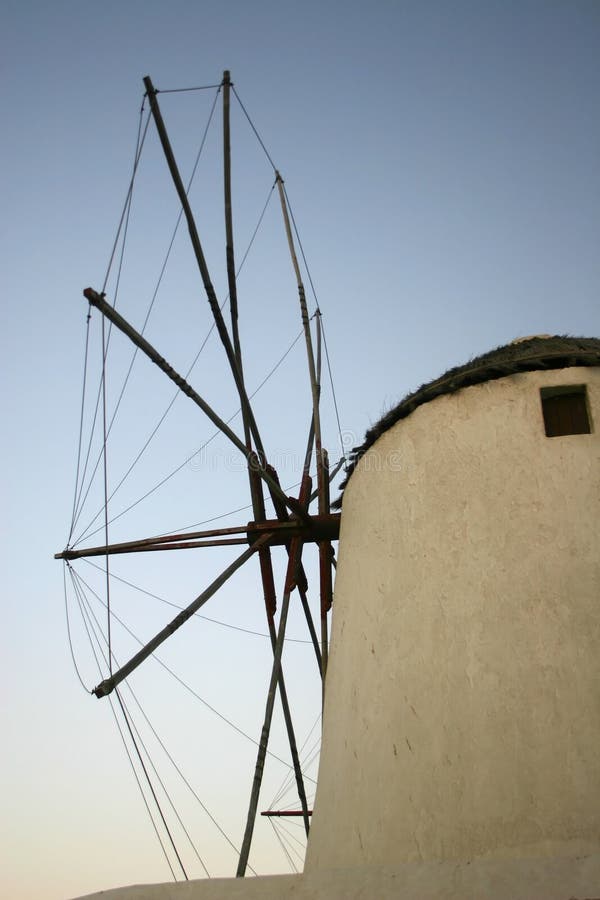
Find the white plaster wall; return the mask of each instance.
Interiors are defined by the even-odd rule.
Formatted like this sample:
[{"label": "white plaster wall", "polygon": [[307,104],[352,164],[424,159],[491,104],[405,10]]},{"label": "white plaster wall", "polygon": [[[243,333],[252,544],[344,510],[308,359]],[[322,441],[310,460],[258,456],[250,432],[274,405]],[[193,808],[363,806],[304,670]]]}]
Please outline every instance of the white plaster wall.
[{"label": "white plaster wall", "polygon": [[274,876],[238,879],[216,879],[155,885],[140,885],[95,893],[81,900],[582,900],[600,897],[600,855],[587,857],[551,859],[476,860],[472,864],[440,863],[416,863],[390,867],[364,867],[313,871],[302,875]]},{"label": "white plaster wall", "polygon": [[[345,492],[336,584],[321,763],[306,869],[490,857],[577,856],[600,851],[600,369],[573,368],[510,376],[428,402],[383,435],[361,460]],[[595,433],[551,438],[545,436],[538,388],[560,384],[587,384]]]}]

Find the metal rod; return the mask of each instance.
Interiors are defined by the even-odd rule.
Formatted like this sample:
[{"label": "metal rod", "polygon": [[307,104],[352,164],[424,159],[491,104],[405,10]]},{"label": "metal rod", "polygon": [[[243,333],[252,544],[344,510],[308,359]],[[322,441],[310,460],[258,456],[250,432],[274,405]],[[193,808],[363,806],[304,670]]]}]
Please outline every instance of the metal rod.
[{"label": "metal rod", "polygon": [[306,521],[310,518],[294,498],[288,498],[278,484],[271,476],[253,452],[249,450],[240,439],[218,415],[188,383],[182,376],[177,373],[146,339],[138,332],[99,294],[91,288],[86,288],[83,293],[90,304],[95,307],[121,331],[189,397],[243,454],[253,468],[268,485],[270,489],[290,509]]},{"label": "metal rod", "polygon": [[271,677],[268,692],[264,719],[257,757],[246,826],[236,876],[240,878],[244,876],[248,860],[256,816],[258,802],[264,766],[281,663],[281,658],[285,635],[291,591],[289,573],[294,573],[298,563],[301,546],[299,541],[293,541],[293,549],[290,553],[286,577],[286,588],[283,595],[279,626],[277,634]]},{"label": "metal rod", "polygon": [[92,692],[99,698],[105,696],[112,692],[116,686],[130,674],[168,638],[201,608],[232,575],[264,544],[269,540],[270,535],[266,534],[255,544],[246,550],[229,566],[193,601],[126,663],[115,673],[109,678],[101,682]]}]

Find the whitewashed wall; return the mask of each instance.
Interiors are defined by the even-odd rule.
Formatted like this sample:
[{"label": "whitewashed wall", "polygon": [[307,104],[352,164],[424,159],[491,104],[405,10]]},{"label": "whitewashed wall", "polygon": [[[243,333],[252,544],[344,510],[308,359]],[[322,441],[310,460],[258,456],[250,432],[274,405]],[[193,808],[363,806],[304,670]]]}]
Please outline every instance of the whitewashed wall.
[{"label": "whitewashed wall", "polygon": [[[600,853],[600,369],[574,368],[515,375],[462,390],[427,403],[382,436],[361,460],[348,485],[344,499],[319,784],[305,870],[455,859],[584,855]],[[587,384],[595,433],[546,438],[538,389],[561,384]]]}]

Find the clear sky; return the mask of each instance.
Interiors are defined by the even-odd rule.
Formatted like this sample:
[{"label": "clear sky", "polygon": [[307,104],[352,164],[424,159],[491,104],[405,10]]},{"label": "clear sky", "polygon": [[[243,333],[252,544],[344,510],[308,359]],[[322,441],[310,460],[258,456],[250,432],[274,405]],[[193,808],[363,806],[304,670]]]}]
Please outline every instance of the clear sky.
[{"label": "clear sky", "polygon": [[[4,472],[1,789],[3,802],[1,892],[15,900],[53,900],[129,883],[170,878],[146,814],[105,701],[86,696],[73,670],[65,626],[61,563],[51,559],[67,540],[73,501],[86,318],[83,287],[100,289],[129,178],[146,73],[160,90],[218,83],[225,67],[285,181],[324,318],[344,443],[359,443],[367,427],[404,394],[448,368],[518,336],[537,333],[599,334],[600,269],[600,4],[595,0],[408,2],[181,2],[40,2],[5,0],[1,5],[3,378]],[[236,843],[240,840],[256,750],[149,660],[132,681],[145,712],[209,810]],[[271,652],[265,638],[194,619],[161,656],[207,702],[256,739],[262,719]],[[294,283],[274,195],[240,280],[240,314],[249,386],[256,387],[288,348],[301,328]],[[111,539],[125,540],[205,521],[249,503],[243,467],[224,441],[216,440],[161,489],[111,526]],[[119,296],[120,310],[140,327],[177,217],[174,193],[151,125],[140,167]],[[149,323],[148,335],[175,366],[187,369],[209,327],[209,311],[181,229]],[[287,487],[295,482],[310,415],[310,396],[301,341],[254,400],[266,443]],[[179,399],[148,452],[109,507],[115,516],[198,449],[213,431],[186,399]],[[174,603],[185,605],[232,559],[232,550],[164,554],[116,563],[113,571]],[[171,390],[149,364],[138,359],[109,444],[109,479],[114,487],[171,398]],[[236,251],[240,260],[274,179],[272,171],[235,102],[232,109]],[[226,297],[218,108],[191,194],[219,299]],[[189,175],[215,92],[158,95],[183,172]],[[191,803],[156,746],[152,749],[212,876],[234,874],[235,857],[202,810]],[[251,563],[205,608],[206,616],[264,633],[256,566]],[[319,712],[311,646],[290,642],[284,656],[301,743]],[[213,335],[190,379],[224,417],[236,413],[235,399],[222,352]],[[114,587],[113,606],[139,637],[148,638],[171,617],[173,610],[119,582]],[[251,861],[259,873],[289,870],[285,854],[263,819]],[[73,604],[73,649],[88,689],[99,677]],[[125,342],[115,338],[109,359],[109,405],[114,403],[128,358]],[[324,385],[325,442],[336,459],[340,448],[328,383]],[[270,803],[287,769],[271,759],[259,809]],[[100,316],[93,314],[89,384],[98,388]],[[100,484],[94,483],[80,522],[83,529],[100,508]],[[123,660],[136,648],[131,639],[115,625],[115,654]],[[201,864],[177,831],[190,875],[201,877]],[[84,562],[77,571],[100,594],[103,580]],[[307,638],[295,609],[288,629],[291,637]],[[243,510],[214,524],[244,523],[251,513]],[[278,722],[272,749],[284,755],[285,741]]]}]

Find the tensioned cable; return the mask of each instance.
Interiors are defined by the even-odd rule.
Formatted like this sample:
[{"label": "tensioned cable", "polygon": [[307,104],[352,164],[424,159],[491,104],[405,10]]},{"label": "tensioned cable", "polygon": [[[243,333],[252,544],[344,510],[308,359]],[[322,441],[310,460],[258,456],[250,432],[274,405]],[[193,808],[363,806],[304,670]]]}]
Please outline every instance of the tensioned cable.
[{"label": "tensioned cable", "polygon": [[[130,686],[127,685],[131,694],[148,726],[162,749],[186,786],[215,826],[238,856],[239,854],[239,849],[231,840],[202,801],[185,776],[171,755],[152,725]],[[249,867],[255,876],[257,874],[252,867]],[[207,876],[211,877],[205,867],[204,866]]]},{"label": "tensioned cable", "polygon": [[[274,824],[277,831],[286,844],[289,850],[297,859],[300,865],[303,864],[306,852],[306,842],[302,842],[297,835],[291,833],[284,823],[283,818],[277,818]],[[299,845],[300,849],[295,845],[295,843]]]},{"label": "tensioned cable", "polygon": [[117,231],[107,267],[101,293],[105,292],[117,247],[119,240],[120,234],[131,200],[135,178],[138,166],[149,125],[150,117],[150,109],[147,115],[143,135],[140,140],[141,126],[145,104],[145,99],[144,97],[140,111],[140,118],[138,126],[138,133],[136,143],[136,151],[133,170],[125,201],[118,226]]},{"label": "tensioned cable", "polygon": [[[102,316],[102,348],[103,354],[102,371],[102,405],[103,427],[103,445],[102,449],[103,463],[104,516],[104,527],[105,545],[108,546],[109,540],[108,511],[108,482],[107,459],[107,429],[106,406],[106,352],[105,329],[105,318]],[[105,557],[107,616],[108,658],[109,672],[112,677],[111,626],[110,593],[109,558],[108,551]]]},{"label": "tensioned cable", "polygon": [[86,317],[86,332],[84,358],[81,404],[78,443],[77,459],[71,523],[67,544],[71,539],[75,525],[75,516],[79,482],[79,476],[81,459],[83,428],[86,390],[90,327],[91,313],[89,308]]},{"label": "tensioned cable", "polygon": [[[180,610],[185,608],[158,595],[144,589],[130,581],[119,576],[112,572],[110,577],[143,594],[159,601],[173,608]],[[192,615],[198,618],[223,627],[262,638],[271,639],[269,634],[260,632],[223,622],[197,612]],[[312,641],[301,639],[294,639],[286,637],[286,642],[305,644],[312,645]],[[104,571],[101,567],[84,557],[83,561],[99,571]]]},{"label": "tensioned cable", "polygon": [[[298,838],[290,834],[287,828],[285,828],[281,819],[274,820],[270,816],[269,820],[274,828],[275,832],[283,847],[286,847],[286,854],[294,867],[294,871],[298,872],[294,862],[292,862],[292,854],[295,856],[301,868],[303,864],[306,852],[306,844],[301,842]],[[300,844],[301,851],[292,843],[293,839]]]},{"label": "tensioned cable", "polygon": [[[211,442],[222,433],[217,429],[209,438],[178,466],[138,499],[111,519],[108,524],[113,523],[155,492],[185,467],[188,463],[211,443]],[[254,391],[249,395],[248,400],[253,399],[284,361],[304,333],[301,330],[280,359]],[[92,531],[87,530],[81,533],[74,543],[75,546],[83,540],[92,536],[103,529],[99,527]],[[241,407],[225,421],[227,425],[231,422],[241,413]],[[102,512],[100,511],[94,518],[88,527],[89,528]]]},{"label": "tensioned cable", "polygon": [[159,93],[163,94],[168,93],[174,93],[189,92],[221,88],[221,84],[213,84],[211,85],[207,85],[191,87],[175,89],[155,89],[155,93]]},{"label": "tensioned cable", "polygon": [[[297,227],[284,183],[283,188],[286,200],[306,271],[318,311],[321,316],[321,325],[322,323],[322,315],[310,271],[307,262]],[[332,391],[333,400],[340,441],[341,453],[344,459],[346,460],[337,400],[333,379],[329,354],[327,343],[323,328],[323,337],[328,370]],[[265,144],[245,107],[234,86],[232,84],[232,89],[249,124],[266,156],[274,171],[278,171],[272,158],[267,149]]]},{"label": "tensioned cable", "polygon": [[[143,336],[161,285],[183,214],[183,209],[181,207],[168,247],[146,315],[140,332]],[[219,93],[217,90],[203,134],[198,152],[186,190],[186,196],[191,188],[205,144],[214,113]],[[108,429],[107,438],[111,430],[129,380],[138,351],[136,346],[133,351],[131,361],[112,415]],[[100,455],[89,479],[87,490],[81,502],[79,512],[81,512],[92,485],[100,460]],[[199,351],[189,371],[193,368],[211,333],[212,328]],[[124,247],[123,243],[119,273],[117,281],[117,291],[120,278]],[[111,498],[121,485],[119,484],[112,494]],[[162,418],[157,428],[162,424]],[[132,465],[140,458],[138,456]],[[145,446],[140,454],[144,452]]]},{"label": "tensioned cable", "polygon": [[[126,724],[140,763],[148,782],[149,787],[159,811],[165,829],[186,881],[189,880],[188,876],[161,808],[140,750],[138,744],[139,736],[137,741],[134,734],[130,718],[123,701],[119,690],[115,687],[115,692]],[[154,771],[173,810],[175,809],[172,801],[156,771],[156,770],[142,741],[142,744]],[[181,822],[179,815],[175,812],[176,817]],[[183,831],[187,834],[185,827]],[[110,668],[112,672],[112,664]]]},{"label": "tensioned cable", "polygon": [[[109,340],[112,329],[112,322],[106,337],[105,318],[102,316],[101,331],[102,359],[101,386],[102,394],[102,444],[105,545],[109,543],[108,516],[108,474],[107,451],[107,409],[106,386],[106,364]],[[123,228],[123,235],[115,286],[113,307],[116,306],[119,291],[131,212],[133,193],[133,185],[141,152],[140,139],[141,124],[143,112],[142,104],[139,123],[134,166]],[[109,652],[108,659],[110,673],[112,676],[110,596],[109,557],[107,552],[105,559],[106,580],[107,614],[107,632]],[[103,294],[109,275],[110,263],[103,287]]]},{"label": "tensioned cable", "polygon": [[[237,513],[243,512],[252,508],[252,504],[246,504],[246,505],[195,523],[189,524],[185,526],[170,529],[155,536],[158,537],[163,537],[168,534],[179,533],[189,530],[198,528],[203,525],[209,524],[221,520],[226,519]],[[301,485],[300,481],[284,487],[284,490],[287,494]],[[311,495],[310,500],[311,504],[317,497],[317,489]],[[271,497],[264,498],[266,503],[272,503]],[[338,470],[334,469],[331,478],[332,481]]]},{"label": "tensioned cable", "polygon": [[[282,783],[272,799],[270,806],[271,810],[275,808],[275,806],[288,790],[293,781],[289,773],[284,778]],[[309,740],[321,717],[321,713],[320,711],[298,752],[298,756],[301,757],[305,747]],[[303,762],[300,767],[303,769],[309,767]],[[312,748],[310,752],[312,753]]]},{"label": "tensioned cable", "polygon": [[[132,729],[132,723],[128,712],[118,690],[115,691],[121,711],[140,764],[156,806],[173,849],[186,880],[189,880],[181,859],[152,783],[146,766]],[[99,651],[104,660],[106,666],[112,671],[112,660],[107,660],[107,655],[102,648],[98,633],[102,634],[100,625],[90,605],[84,592],[80,592],[84,606],[91,617],[88,621],[97,643]],[[158,779],[173,810],[174,805],[161,780]],[[145,745],[140,742],[155,772],[156,770]],[[112,655],[111,649],[105,637],[104,639],[108,648],[108,654]],[[97,625],[95,630],[93,622]]]},{"label": "tensioned cable", "polygon": [[[188,839],[206,871],[203,861],[199,855],[163,782],[159,775],[149,752],[133,720],[119,691],[115,690],[118,702],[133,745],[143,772],[171,844],[184,876],[188,880],[186,871],[167,823],[141,752],[139,748],[141,746],[163,791],[165,796],[185,834]],[[112,651],[108,640],[104,638],[108,651],[108,656],[103,650],[97,634],[102,634],[100,625],[94,613],[84,592],[82,592],[83,601],[88,613],[94,621],[98,631],[94,630],[90,619],[90,625],[94,631],[100,652],[108,668],[112,672]]]},{"label": "tensioned cable", "polygon": [[[215,715],[228,725],[241,736],[256,746],[258,746],[258,741],[245,732],[217,710],[203,698],[154,653],[150,656],[183,687]],[[102,606],[106,605],[100,597],[73,567],[70,567],[70,571],[74,573],[75,577],[83,584]],[[142,641],[136,635],[116,613],[112,613],[114,618],[139,645],[144,646]],[[267,750],[269,756],[281,763],[288,769],[292,769],[292,765],[271,751]],[[314,779],[304,776],[314,783],[316,783]]]},{"label": "tensioned cable", "polygon": [[[160,427],[176,400],[180,396],[181,392],[178,388],[174,393],[172,398],[167,408],[161,417],[158,423],[148,438],[140,451],[121,480],[116,487],[111,495],[111,499],[129,475],[145,451]],[[261,225],[275,187],[275,182],[270,189],[265,203],[261,212],[253,233],[237,270],[236,277],[239,276],[249,254]],[[192,363],[185,374],[185,380],[188,378],[195,366],[201,354],[216,326],[217,325],[213,322],[208,331]],[[193,455],[187,459],[164,480],[158,483],[149,493],[142,496],[137,502],[140,502],[160,487],[186,465],[197,452],[204,448],[200,447]],[[86,537],[96,533],[101,529],[97,529],[89,534],[89,530],[93,524],[101,514],[101,509],[88,524],[84,530],[75,541],[75,545]],[[99,460],[98,460],[90,481],[84,498],[84,502],[90,490],[93,476],[95,473]],[[223,309],[229,298],[228,294],[221,305],[221,309]],[[129,507],[118,516],[119,517],[129,511],[133,507]],[[147,321],[147,317],[142,330],[143,334]],[[182,211],[180,211],[178,225],[182,215]],[[219,432],[217,431],[210,440],[212,440]],[[188,191],[191,185],[191,178],[188,187]],[[111,428],[114,420],[114,414],[111,423]],[[137,347],[134,354],[134,359],[137,352]],[[172,245],[174,239],[174,235],[171,244]],[[257,388],[258,391],[262,385]],[[153,297],[152,303],[155,301]],[[240,411],[239,409],[236,416]]]},{"label": "tensioned cable", "polygon": [[[175,881],[177,881],[175,874],[165,847],[152,813],[139,778],[124,735],[117,717],[112,700],[109,696],[109,701],[110,707],[133,773],[154,830],[157,837],[167,864]],[[93,642],[83,609],[82,602],[77,592],[77,588],[73,580],[73,585],[77,598],[83,622],[100,675],[102,671]]]},{"label": "tensioned cable", "polygon": [[[150,721],[136,695],[130,685],[126,685],[143,717],[154,736],[178,774],[208,817],[235,852],[239,856],[239,848],[234,844],[194,790],[171,755]],[[130,719],[159,782],[183,830],[208,877],[211,877],[199,853],[187,831],[156,769],[149,752],[140,736],[137,728],[130,713],[128,713]],[[102,603],[99,597],[86,583],[76,571],[72,570],[74,576]],[[93,618],[99,630],[99,623],[86,598],[86,602],[89,613]],[[118,620],[121,625],[135,638],[122,621]],[[103,657],[106,663],[106,656],[100,648]],[[115,657],[114,657],[115,665],[120,665]],[[80,587],[83,596],[85,597],[85,591]]]},{"label": "tensioned cable", "polygon": [[[121,230],[125,220],[125,229],[121,251],[119,267],[119,272],[113,307],[116,303],[119,283],[122,266],[126,233],[128,226],[132,200],[134,183],[150,119],[150,112],[147,117],[143,135],[140,140],[141,117],[143,113],[143,104],[140,113],[140,120],[136,142],[133,170],[125,202],[106,273],[103,288],[104,292],[116,250]],[[101,394],[102,380],[98,387],[97,395],[84,468],[81,480],[77,502],[77,508],[72,527],[73,530],[80,516],[81,509],[90,487],[81,501],[81,497],[85,481],[96,423]],[[112,322],[108,328],[107,352],[112,330]],[[101,458],[100,454],[91,477],[92,480]]]},{"label": "tensioned cable", "polygon": [[[283,817],[278,817],[279,819],[276,824],[285,832],[291,850],[296,853],[302,862],[306,849],[306,842],[300,839],[297,834],[293,834],[282,820]],[[302,854],[297,850],[291,842],[292,841],[299,845],[303,852]]]},{"label": "tensioned cable", "polygon": [[232,91],[239,103],[241,108],[249,123],[251,128],[271,165],[274,171],[277,172],[277,168],[274,163],[258,131],[248,113],[235,88],[233,85],[231,85]]},{"label": "tensioned cable", "polygon": [[273,831],[282,848],[291,868],[294,873],[298,874],[298,869],[297,869],[293,860],[275,826],[270,816],[268,820],[273,830]]},{"label": "tensioned cable", "polygon": [[[213,516],[208,519],[182,527],[159,534],[157,537],[162,537],[168,534],[174,533],[178,533],[197,528],[203,525],[228,518],[233,515],[252,508],[252,504],[245,505],[229,511],[229,512]],[[284,489],[286,493],[300,486],[301,482],[297,482]],[[266,497],[265,502],[271,503],[271,497]]]},{"label": "tensioned cable", "polygon": [[[142,748],[158,782],[182,830],[189,842],[206,875],[210,878],[209,872],[180,815],[155,765],[151,755],[125,702],[117,689],[117,696],[126,722],[142,765],[145,769],[141,754],[137,746],[138,742]],[[134,693],[132,688],[128,685],[129,690],[141,713],[161,745],[165,749]],[[84,593],[84,599],[89,613],[93,618],[101,634],[100,625]],[[187,881],[187,876],[179,855],[175,850],[179,862]],[[106,654],[101,650],[103,658],[107,662]],[[131,728],[137,737],[136,743]],[[107,651],[112,654],[110,646]],[[118,666],[118,662],[114,656],[115,662]],[[163,816],[163,823],[167,826]]]},{"label": "tensioned cable", "polygon": [[67,568],[70,568],[68,561],[65,561],[63,568],[63,581],[64,589],[65,609],[68,641],[73,665],[78,679],[86,693],[89,695],[90,691],[85,684],[81,675],[75,656],[71,633],[69,612],[68,605],[68,599],[66,575]]},{"label": "tensioned cable", "polygon": [[[170,402],[153,430],[127,470],[111,494],[109,500],[113,498],[134,468],[158,431],[177,399],[182,394],[178,388],[174,393]],[[273,184],[270,191],[249,244],[236,273],[237,279],[245,262],[269,203],[275,184]],[[213,322],[199,350],[184,377],[188,379],[216,326]],[[179,215],[175,231],[159,279],[159,285],[164,272],[169,254],[173,245],[176,231],[183,215],[183,209],[181,209]],[[194,176],[208,128],[208,124],[203,140],[186,193],[188,193]],[[158,290],[158,284],[151,305],[151,306],[141,331],[143,335],[152,306]],[[117,412],[125,387],[125,382],[111,421],[111,427]],[[136,347],[127,378],[128,378],[136,355],[138,351]],[[217,97],[216,97],[210,114],[212,119]],[[229,299],[228,294],[221,306],[222,310]]]}]

